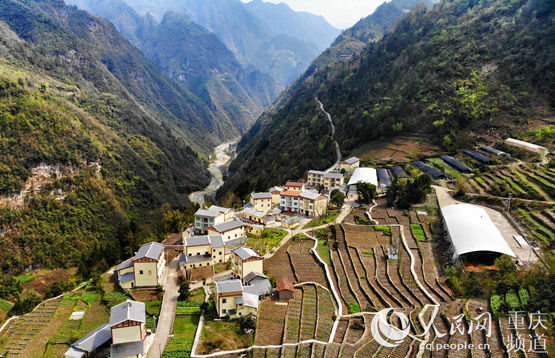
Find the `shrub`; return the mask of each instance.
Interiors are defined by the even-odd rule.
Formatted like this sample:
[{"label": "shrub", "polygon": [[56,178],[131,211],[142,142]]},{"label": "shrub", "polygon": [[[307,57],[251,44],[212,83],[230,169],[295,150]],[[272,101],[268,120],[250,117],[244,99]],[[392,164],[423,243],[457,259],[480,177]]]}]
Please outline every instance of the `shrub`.
[{"label": "shrub", "polygon": [[349,306],[349,314],[358,313],[362,312],[361,311],[360,305],[357,303],[350,303]]},{"label": "shrub", "polygon": [[518,291],[520,301],[523,307],[525,307],[527,306],[530,299],[530,296],[528,292],[525,288],[523,288]]},{"label": "shrub", "polygon": [[501,295],[494,295],[492,297],[491,295],[490,301],[491,307],[494,314],[494,315],[499,316],[501,312],[500,313],[500,309],[504,301]]},{"label": "shrub", "polygon": [[510,309],[516,309],[520,308],[520,302],[518,298],[518,297],[514,291],[509,291],[505,296],[505,300],[507,304],[508,304]]}]

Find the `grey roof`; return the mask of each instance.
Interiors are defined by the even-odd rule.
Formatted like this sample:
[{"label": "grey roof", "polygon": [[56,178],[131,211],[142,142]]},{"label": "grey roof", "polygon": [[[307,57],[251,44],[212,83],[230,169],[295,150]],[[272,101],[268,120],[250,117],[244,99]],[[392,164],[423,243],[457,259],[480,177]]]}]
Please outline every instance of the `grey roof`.
[{"label": "grey roof", "polygon": [[[225,243],[225,246],[234,249],[244,244],[245,244],[248,239],[247,236],[241,236],[241,237],[229,241]],[[227,253],[227,250],[226,251]]]},{"label": "grey roof", "polygon": [[272,198],[272,194],[269,192],[264,192],[260,193],[251,193],[251,196],[255,199],[270,199]]},{"label": "grey roof", "polygon": [[313,170],[309,170],[308,173],[311,174],[320,175],[324,175],[327,174],[323,171]]},{"label": "grey roof", "polygon": [[80,339],[71,345],[72,347],[85,352],[91,352],[111,339],[111,328],[109,324],[103,324]]},{"label": "grey roof", "polygon": [[120,283],[125,283],[134,280],[134,272],[129,272],[127,273],[123,274],[125,275],[118,276],[118,279]]},{"label": "grey roof", "polygon": [[211,260],[212,257],[209,255],[203,255],[187,256],[183,254],[181,254],[179,260],[179,264],[182,265],[207,261]]},{"label": "grey roof", "polygon": [[311,200],[314,200],[321,196],[321,194],[317,192],[312,192],[308,191],[300,194],[300,197]]},{"label": "grey roof", "polygon": [[153,259],[158,260],[160,256],[164,249],[164,245],[161,244],[156,242],[151,242],[141,246],[141,247],[135,257],[134,260],[140,259],[145,257]]},{"label": "grey roof", "polygon": [[291,223],[300,222],[300,218],[297,216],[293,216],[295,217],[290,217],[284,220],[285,222],[290,224]]},{"label": "grey roof", "polygon": [[79,358],[80,358],[84,357],[87,352],[74,347],[70,347],[64,354],[64,357]]},{"label": "grey roof", "polygon": [[343,174],[339,173],[327,173],[323,176],[326,178],[330,178],[339,179],[343,178]]},{"label": "grey roof", "polygon": [[509,154],[500,150],[494,148],[490,146],[484,146],[480,147],[480,149],[486,152],[488,152],[494,154],[498,156],[510,156]]},{"label": "grey roof", "polygon": [[236,279],[232,280],[228,280],[224,281],[216,282],[216,289],[219,294],[225,293],[238,292],[242,292],[243,288],[243,286],[240,280]]},{"label": "grey roof", "polygon": [[144,341],[134,341],[136,342],[131,342],[115,344],[112,344],[110,348],[110,356],[111,358],[131,356],[139,355],[144,353]]},{"label": "grey roof", "polygon": [[229,211],[231,209],[212,205],[210,208],[206,209],[199,209],[195,214],[195,216],[214,217],[218,216],[221,213],[225,213]]},{"label": "grey roof", "polygon": [[251,272],[246,276],[244,277],[244,281],[248,283],[254,279],[258,277],[258,278],[267,279],[269,279],[264,274],[255,272]]},{"label": "grey roof", "polygon": [[269,192],[280,191],[280,192],[284,190],[284,188],[282,187],[277,186],[270,188]]},{"label": "grey roof", "polygon": [[110,328],[120,323],[124,322],[128,320],[144,323],[146,322],[145,305],[144,303],[135,301],[128,300],[124,302],[111,308],[110,317]]},{"label": "grey roof", "polygon": [[244,286],[243,291],[243,292],[257,295],[258,296],[266,295],[271,293],[272,287],[270,281],[266,278],[267,279],[262,279],[254,281],[249,285],[248,286]]},{"label": "grey roof", "polygon": [[243,210],[243,214],[247,214],[255,216],[262,218],[263,217],[266,215],[264,212],[257,210],[256,210],[252,208],[247,208]]},{"label": "grey roof", "polygon": [[342,162],[342,163],[353,164],[359,161],[360,161],[360,159],[356,157],[352,157],[347,159],[343,161]]},{"label": "grey roof", "polygon": [[228,231],[244,226],[243,222],[239,220],[233,220],[218,224],[213,226],[213,227],[216,231],[220,232],[224,232]]},{"label": "grey roof", "polygon": [[251,248],[246,247],[242,247],[235,250],[234,251],[235,254],[242,260],[246,260],[252,257],[261,257]]},{"label": "grey roof", "polygon": [[221,235],[212,235],[210,236],[207,235],[203,236],[196,236],[190,237],[185,239],[185,246],[198,246],[209,245],[212,247],[210,248],[215,248],[224,247],[224,243],[222,238]]},{"label": "grey roof", "polygon": [[392,179],[388,169],[386,168],[378,168],[377,171],[378,180],[380,184],[380,185],[388,187],[392,185]]},{"label": "grey roof", "polygon": [[120,265],[119,264],[115,270],[118,271],[128,268],[133,266],[133,262],[134,258],[127,259],[129,260],[123,261]]}]

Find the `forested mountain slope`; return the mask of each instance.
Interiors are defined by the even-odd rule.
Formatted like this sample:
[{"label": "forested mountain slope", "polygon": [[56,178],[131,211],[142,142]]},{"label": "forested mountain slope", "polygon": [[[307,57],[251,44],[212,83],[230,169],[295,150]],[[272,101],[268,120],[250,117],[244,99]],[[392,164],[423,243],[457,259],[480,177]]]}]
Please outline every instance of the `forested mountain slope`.
[{"label": "forested mountain slope", "polygon": [[528,120],[542,114],[553,114],[554,90],[555,28],[551,25],[555,10],[548,0],[493,1],[453,0],[440,2],[428,10],[421,7],[401,20],[390,34],[386,34],[381,40],[368,46],[351,60],[321,69],[313,68],[281,98],[280,102],[258,121],[253,130],[259,129],[238,156],[231,166],[232,175],[220,193],[235,192],[242,195],[253,189],[259,189],[286,179],[302,177],[307,169],[321,169],[334,161],[329,138],[330,131],[314,99],[319,97],[333,117],[337,128],[336,138],[345,154],[361,144],[377,139],[391,138],[402,133],[430,132],[447,149],[460,145],[469,145],[467,133],[498,135],[509,132],[512,128],[526,126]]},{"label": "forested mountain slope", "polygon": [[[46,267],[73,267],[84,264],[90,272],[103,269],[132,253],[145,235],[141,227],[157,216],[152,213],[166,203],[178,208],[188,205],[187,193],[207,185],[209,178],[205,163],[191,147],[210,147],[211,116],[198,102],[165,76],[107,22],[66,6],[60,1],[6,1],[0,2],[0,239],[3,249],[0,255],[1,272],[18,273],[30,264]],[[206,142],[191,142],[197,136]]]},{"label": "forested mountain slope", "polygon": [[71,0],[67,2],[96,15],[106,18],[113,23],[120,32],[148,58],[154,62],[162,71],[201,100],[214,115],[214,121],[225,127],[228,133],[227,138],[243,134],[279,93],[279,88],[270,75],[245,70],[233,54],[215,35],[192,21],[186,14],[170,11],[165,13],[158,24],[148,13],[143,17],[139,16],[136,11],[121,0]]}]

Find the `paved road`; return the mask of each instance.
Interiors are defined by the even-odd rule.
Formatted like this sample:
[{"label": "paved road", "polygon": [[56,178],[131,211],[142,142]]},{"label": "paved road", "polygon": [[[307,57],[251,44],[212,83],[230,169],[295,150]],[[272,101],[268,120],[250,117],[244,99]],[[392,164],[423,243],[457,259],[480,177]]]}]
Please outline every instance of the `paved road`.
[{"label": "paved road", "polygon": [[148,352],[147,358],[160,358],[167,344],[173,325],[178,297],[178,271],[179,267],[178,262],[178,258],[171,261],[167,269],[167,273],[164,297],[159,318],[158,327],[153,344]]}]

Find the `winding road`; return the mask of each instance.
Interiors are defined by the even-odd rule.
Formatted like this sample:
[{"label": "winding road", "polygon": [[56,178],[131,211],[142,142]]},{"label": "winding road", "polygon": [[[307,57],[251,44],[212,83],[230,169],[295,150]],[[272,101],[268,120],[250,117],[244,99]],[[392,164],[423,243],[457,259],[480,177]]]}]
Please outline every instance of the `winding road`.
[{"label": "winding road", "polygon": [[342,158],[342,153],[341,155],[340,147],[338,143],[335,139],[335,132],[336,132],[334,123],[333,123],[331,115],[326,111],[322,102],[317,98],[314,99],[318,102],[318,103],[322,112],[326,115],[327,118],[330,123],[332,131],[331,138],[334,141],[336,149],[336,163],[326,170],[326,172],[330,172],[336,168],[339,164]]},{"label": "winding road", "polygon": [[227,153],[235,152],[236,147],[238,140],[236,139],[218,145],[214,150],[216,158],[209,166],[208,169],[212,177],[210,184],[205,189],[201,191],[194,192],[189,195],[191,202],[203,205],[208,197],[214,194],[224,183],[223,175],[221,169],[224,166],[233,158]]}]

